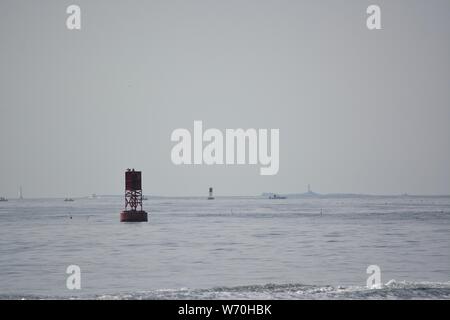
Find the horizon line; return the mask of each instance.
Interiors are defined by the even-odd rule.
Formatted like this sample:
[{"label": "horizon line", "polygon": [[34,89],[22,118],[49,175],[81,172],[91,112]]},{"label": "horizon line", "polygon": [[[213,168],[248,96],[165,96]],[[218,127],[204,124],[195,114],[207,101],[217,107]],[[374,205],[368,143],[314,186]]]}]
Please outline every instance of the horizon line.
[{"label": "horizon line", "polygon": [[[259,194],[247,195],[214,195],[214,197],[219,198],[267,198],[267,196],[276,194],[277,195],[291,197],[307,197],[314,198],[339,196],[356,197],[450,197],[450,194],[412,194],[406,193],[400,194],[396,193],[388,194],[364,193],[355,193],[351,192],[343,193],[339,192],[329,193],[303,192],[304,193],[287,193],[263,192]],[[67,198],[76,199],[90,199],[95,200],[96,198],[107,197],[122,197],[125,195],[119,194],[97,194],[95,199],[92,195],[80,196],[39,196],[25,197],[21,199],[17,197],[12,198],[4,197],[8,200],[19,200],[17,201],[26,200],[51,199],[63,199]],[[157,195],[143,194],[144,197],[153,198],[207,198],[207,195]]]}]

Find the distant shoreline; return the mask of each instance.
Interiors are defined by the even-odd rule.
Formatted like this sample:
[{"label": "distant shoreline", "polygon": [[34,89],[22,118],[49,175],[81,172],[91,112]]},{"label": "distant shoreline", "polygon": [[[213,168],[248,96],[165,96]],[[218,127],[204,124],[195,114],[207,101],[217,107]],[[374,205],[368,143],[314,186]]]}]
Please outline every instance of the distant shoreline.
[{"label": "distant shoreline", "polygon": [[[216,199],[228,199],[232,198],[237,199],[269,199],[269,196],[276,194],[287,198],[278,200],[301,199],[339,199],[362,198],[450,198],[450,195],[422,195],[414,194],[416,195],[405,194],[401,195],[395,194],[368,194],[346,193],[336,193],[322,194],[316,193],[312,194],[304,193],[265,193],[258,195],[215,195]],[[153,199],[205,199],[208,197],[203,195],[199,196],[175,196],[153,195],[145,195],[147,201]],[[123,198],[123,195],[98,195],[98,198],[92,198],[88,196],[72,197],[70,199],[79,200],[87,200],[94,201],[106,198]],[[14,198],[6,198],[10,201],[14,201],[41,200],[59,200],[63,201],[66,197],[31,197],[22,199]]]}]

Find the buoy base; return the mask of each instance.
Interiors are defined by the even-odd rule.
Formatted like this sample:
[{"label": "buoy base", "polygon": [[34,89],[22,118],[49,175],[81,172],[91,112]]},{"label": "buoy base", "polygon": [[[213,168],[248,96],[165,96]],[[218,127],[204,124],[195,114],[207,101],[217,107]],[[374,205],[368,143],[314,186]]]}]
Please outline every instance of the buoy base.
[{"label": "buoy base", "polygon": [[216,198],[212,197],[208,197],[207,199],[210,200],[214,200]]},{"label": "buoy base", "polygon": [[147,212],[144,211],[128,210],[129,211],[125,211],[121,212],[120,217],[120,222],[146,222],[148,221],[148,217]]}]

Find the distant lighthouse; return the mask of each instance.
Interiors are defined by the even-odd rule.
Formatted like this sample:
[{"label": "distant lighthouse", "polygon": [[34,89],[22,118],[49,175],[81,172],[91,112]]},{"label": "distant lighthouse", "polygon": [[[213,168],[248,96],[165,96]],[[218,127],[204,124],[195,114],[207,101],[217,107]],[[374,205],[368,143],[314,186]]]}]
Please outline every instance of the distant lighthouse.
[{"label": "distant lighthouse", "polygon": [[213,188],[211,186],[209,189],[209,193],[208,200],[214,200],[213,192]]},{"label": "distant lighthouse", "polygon": [[23,196],[22,187],[21,185],[19,188],[19,200],[23,200]]}]

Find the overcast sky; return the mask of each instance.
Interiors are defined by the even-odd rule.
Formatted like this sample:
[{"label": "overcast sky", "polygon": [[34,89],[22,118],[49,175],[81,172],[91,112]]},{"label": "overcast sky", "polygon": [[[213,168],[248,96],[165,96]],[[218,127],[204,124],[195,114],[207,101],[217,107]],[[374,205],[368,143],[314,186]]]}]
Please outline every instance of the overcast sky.
[{"label": "overcast sky", "polygon": [[[1,0],[0,5],[0,196],[16,197],[18,188],[22,184],[25,197],[59,197],[98,194],[121,194],[124,188],[123,173],[127,167],[143,170],[144,193],[154,195],[206,195],[209,186],[214,186],[217,195],[252,195],[267,191],[283,193],[304,192],[309,182],[314,191],[323,193],[342,192],[385,194],[450,194],[450,0],[418,1],[343,0],[315,1],[256,0],[64,1]],[[193,129],[193,120],[202,120],[205,128],[280,128],[280,170],[276,176],[259,176],[259,166],[174,166],[170,157],[172,131],[177,128]],[[82,30],[70,32],[66,27],[66,7],[77,3],[82,9]],[[366,8],[371,4],[381,5],[383,30],[369,31],[366,26]]]}]

